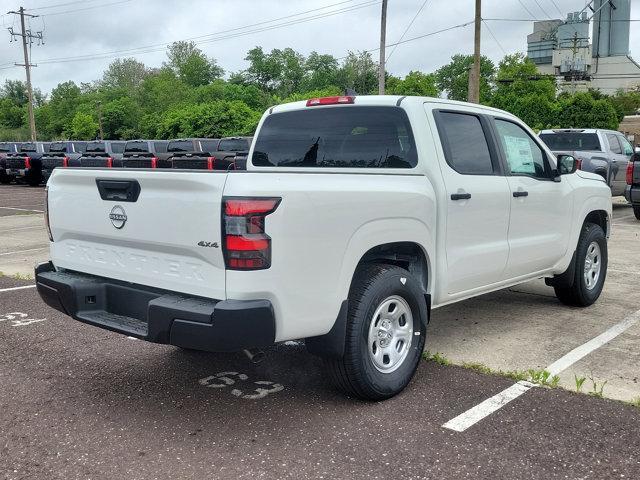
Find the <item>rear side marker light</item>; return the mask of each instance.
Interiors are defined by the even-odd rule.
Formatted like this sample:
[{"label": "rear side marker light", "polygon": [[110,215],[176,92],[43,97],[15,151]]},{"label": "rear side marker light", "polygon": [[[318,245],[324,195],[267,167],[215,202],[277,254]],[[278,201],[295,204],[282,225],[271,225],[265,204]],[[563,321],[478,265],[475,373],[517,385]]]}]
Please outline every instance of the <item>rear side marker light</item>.
[{"label": "rear side marker light", "polygon": [[25,169],[30,169],[31,167],[31,158],[27,156],[27,157],[24,158],[24,163]]},{"label": "rear side marker light", "polygon": [[209,157],[207,157],[207,170],[214,170],[215,162],[216,158],[213,156]]},{"label": "rear side marker light", "polygon": [[326,97],[314,98],[307,100],[306,105],[307,107],[314,106],[326,105],[345,104],[353,104],[356,97],[350,96],[332,96],[330,97]]},{"label": "rear side marker light", "polygon": [[271,264],[271,239],[265,232],[265,217],[275,211],[282,199],[276,197],[268,198],[224,197],[223,202],[223,250],[226,268],[230,270],[256,270],[269,268]]},{"label": "rear side marker light", "polygon": [[153,157],[152,159],[151,157],[151,168],[155,169],[156,167],[157,169],[157,157]]},{"label": "rear side marker light", "polygon": [[633,176],[634,164],[633,162],[629,162],[627,166],[626,173],[626,184],[628,185],[632,185],[633,183]]}]

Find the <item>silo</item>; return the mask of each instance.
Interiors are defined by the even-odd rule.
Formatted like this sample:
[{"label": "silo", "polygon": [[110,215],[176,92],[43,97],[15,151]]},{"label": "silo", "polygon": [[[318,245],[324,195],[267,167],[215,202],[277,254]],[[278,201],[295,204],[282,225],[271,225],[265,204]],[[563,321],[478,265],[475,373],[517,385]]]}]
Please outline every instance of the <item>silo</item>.
[{"label": "silo", "polygon": [[617,55],[627,55],[629,52],[630,12],[630,0],[594,0],[593,8],[597,12],[594,16],[592,41],[594,57],[605,57]]}]

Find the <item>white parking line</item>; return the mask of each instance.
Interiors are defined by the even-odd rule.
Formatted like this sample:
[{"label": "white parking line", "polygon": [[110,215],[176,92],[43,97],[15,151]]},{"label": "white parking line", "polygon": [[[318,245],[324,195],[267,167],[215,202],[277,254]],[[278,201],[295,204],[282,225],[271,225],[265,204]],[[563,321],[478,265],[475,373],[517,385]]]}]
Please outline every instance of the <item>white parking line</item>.
[{"label": "white parking line", "polygon": [[27,286],[12,287],[10,288],[0,289],[0,293],[5,292],[18,290],[25,289],[34,288],[37,286],[35,285],[25,285]]},{"label": "white parking line", "polygon": [[3,256],[17,254],[27,252],[37,251],[41,250],[45,250],[49,248],[50,247],[43,247],[41,248],[35,248],[22,250],[9,252],[1,253],[0,252],[0,256]]},{"label": "white parking line", "polygon": [[19,211],[23,211],[40,213],[44,213],[44,211],[42,210],[29,209],[10,207],[6,207],[0,206],[0,209],[5,209]]},{"label": "white parking line", "polygon": [[[495,412],[508,403],[530,390],[534,385],[528,382],[519,382],[466,411],[441,426],[445,428],[459,432],[464,431],[489,415]],[[558,360],[554,362],[545,369],[553,376],[565,370],[585,356],[601,347],[640,321],[640,309],[601,334],[569,352]]]}]

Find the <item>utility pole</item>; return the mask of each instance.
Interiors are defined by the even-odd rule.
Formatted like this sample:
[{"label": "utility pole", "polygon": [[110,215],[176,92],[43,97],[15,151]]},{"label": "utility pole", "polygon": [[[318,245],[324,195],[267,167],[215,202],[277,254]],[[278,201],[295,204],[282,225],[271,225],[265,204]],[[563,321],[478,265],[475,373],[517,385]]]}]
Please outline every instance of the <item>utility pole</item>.
[{"label": "utility pole", "polygon": [[383,0],[382,3],[381,21],[380,44],[379,70],[378,75],[379,91],[379,95],[385,95],[385,54],[386,32],[386,28],[387,6],[388,0]]},{"label": "utility pole", "polygon": [[97,101],[98,120],[99,122],[99,130],[100,140],[104,140],[104,136],[102,120],[102,114],[101,101]]},{"label": "utility pole", "polygon": [[22,37],[24,60],[24,64],[14,64],[17,66],[24,66],[26,71],[26,78],[28,98],[28,107],[31,141],[36,141],[36,130],[33,106],[33,93],[32,89],[30,68],[37,66],[29,63],[29,51],[27,47],[27,43],[32,44],[34,38],[38,40],[38,44],[44,43],[43,38],[42,31],[33,33],[25,28],[25,16],[35,18],[39,16],[25,13],[23,7],[20,7],[19,11],[9,11],[8,14],[20,15],[21,27],[21,33],[16,33],[11,26],[8,30],[11,36],[11,42],[17,35]]},{"label": "utility pole", "polygon": [[481,0],[475,0],[475,20],[474,27],[475,25],[474,38],[474,62],[471,70],[469,73],[468,96],[468,102],[475,103],[480,103],[480,61],[481,25],[482,20],[481,13]]}]

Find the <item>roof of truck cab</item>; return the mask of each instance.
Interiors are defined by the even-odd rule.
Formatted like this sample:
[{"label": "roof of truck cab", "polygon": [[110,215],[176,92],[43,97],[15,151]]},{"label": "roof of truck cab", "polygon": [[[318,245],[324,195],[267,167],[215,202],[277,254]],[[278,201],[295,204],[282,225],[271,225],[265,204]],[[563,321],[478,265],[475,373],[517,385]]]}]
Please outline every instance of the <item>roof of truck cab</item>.
[{"label": "roof of truck cab", "polygon": [[[482,110],[493,113],[498,113],[503,116],[514,117],[512,113],[483,105],[432,97],[392,95],[354,95],[355,99],[353,105],[368,106],[407,106],[407,104],[413,104],[436,103],[442,105],[442,109],[448,106],[457,106],[466,107],[476,110]],[[350,104],[322,105],[323,106],[306,107],[307,100],[304,100],[282,104],[270,108],[269,113],[278,113],[309,108],[331,108],[352,105]]]},{"label": "roof of truck cab", "polygon": [[621,133],[613,130],[592,128],[560,128],[558,129],[545,129],[540,131],[540,134],[547,134],[570,133],[584,133],[591,134],[600,132],[603,133]]}]

